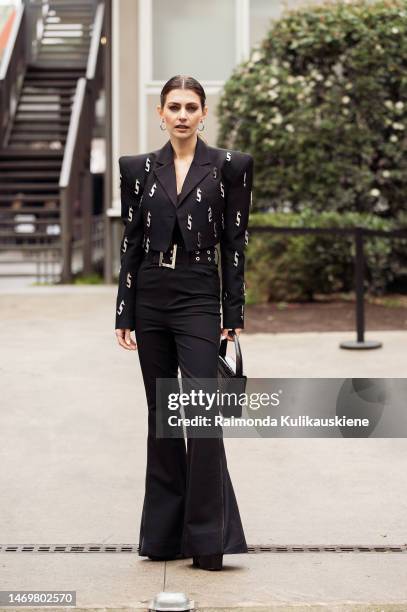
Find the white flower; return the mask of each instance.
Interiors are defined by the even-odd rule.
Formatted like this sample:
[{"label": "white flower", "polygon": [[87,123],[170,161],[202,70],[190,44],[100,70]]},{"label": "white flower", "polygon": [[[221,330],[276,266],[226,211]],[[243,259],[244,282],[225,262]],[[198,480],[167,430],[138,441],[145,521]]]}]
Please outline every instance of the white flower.
[{"label": "white flower", "polygon": [[328,78],[325,82],[325,86],[328,87],[330,87],[332,84],[332,80],[331,82]]},{"label": "white flower", "polygon": [[277,82],[279,82],[277,78],[273,77],[271,77],[269,81],[270,88],[271,87],[273,87],[279,83]]},{"label": "white flower", "polygon": [[276,116],[271,119],[272,122],[276,124],[281,124],[283,120],[283,118],[281,114],[279,113],[277,113]]},{"label": "white flower", "polygon": [[371,189],[369,193],[370,193],[371,196],[375,197],[379,197],[380,195],[380,190],[376,188],[372,188],[374,189]]},{"label": "white flower", "polygon": [[383,170],[382,175],[385,178],[389,178],[391,175],[390,171],[388,170]]},{"label": "white flower", "polygon": [[393,135],[390,136],[390,141],[393,142],[398,142],[398,138],[397,136],[393,134]]},{"label": "white flower", "polygon": [[350,100],[349,96],[343,96],[342,98],[342,102],[343,104],[347,104],[351,101]]},{"label": "white flower", "polygon": [[295,131],[293,125],[289,123],[285,125],[285,127],[287,131],[291,132],[291,133]]},{"label": "white flower", "polygon": [[260,61],[263,57],[262,53],[258,50],[256,50],[252,53],[251,57],[251,61],[255,63]]},{"label": "white flower", "polygon": [[276,100],[274,99],[278,98],[278,93],[276,91],[272,90],[271,89],[268,93],[268,95],[271,100]]},{"label": "white flower", "polygon": [[401,101],[397,101],[395,104],[395,108],[400,111],[404,109],[404,103]]},{"label": "white flower", "polygon": [[384,104],[388,109],[392,109],[393,107],[393,102],[390,100],[386,100],[384,103]]},{"label": "white flower", "polygon": [[404,124],[398,122],[394,122],[392,125],[393,129],[402,131],[403,129],[404,131]]},{"label": "white flower", "polygon": [[399,33],[399,29],[396,27],[392,27],[391,31],[393,34],[397,34]]},{"label": "white flower", "polygon": [[348,115],[349,113],[349,109],[345,108],[344,109],[343,107],[342,112],[344,115]]}]

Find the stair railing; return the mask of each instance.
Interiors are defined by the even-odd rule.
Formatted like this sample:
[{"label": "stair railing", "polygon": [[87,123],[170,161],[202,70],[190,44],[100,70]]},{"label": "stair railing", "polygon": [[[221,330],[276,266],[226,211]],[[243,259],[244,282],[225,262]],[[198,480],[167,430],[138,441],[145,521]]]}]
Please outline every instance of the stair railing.
[{"label": "stair railing", "polygon": [[83,258],[83,273],[89,272],[91,267],[92,196],[90,166],[90,154],[92,134],[92,130],[95,120],[95,105],[98,93],[103,84],[104,57],[102,52],[103,48],[101,42],[104,35],[105,21],[104,3],[99,3],[96,9],[86,73],[86,78],[79,79],[75,93],[65,148],[59,184],[61,208],[61,231],[62,267],[61,278],[62,282],[71,282],[73,273],[72,264],[74,249],[82,248]]}]

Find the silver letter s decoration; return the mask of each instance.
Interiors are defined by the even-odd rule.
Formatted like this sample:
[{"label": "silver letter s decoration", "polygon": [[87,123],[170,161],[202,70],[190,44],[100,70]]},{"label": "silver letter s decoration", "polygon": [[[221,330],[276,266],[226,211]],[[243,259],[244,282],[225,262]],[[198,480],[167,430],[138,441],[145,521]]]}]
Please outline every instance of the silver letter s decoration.
[{"label": "silver letter s decoration", "polygon": [[247,174],[245,170],[243,180],[243,186],[246,187],[246,174]]},{"label": "silver letter s decoration", "polygon": [[135,185],[135,189],[134,190],[137,195],[139,193],[139,189],[140,185],[139,179],[136,179]]},{"label": "silver letter s decoration", "polygon": [[129,289],[131,286],[131,274],[130,271],[127,275],[126,280],[126,285]]},{"label": "silver letter s decoration", "polygon": [[149,210],[147,216],[147,221],[146,223],[147,227],[150,227],[151,221],[151,213]]},{"label": "silver letter s decoration", "polygon": [[220,182],[220,186],[221,194],[223,198],[225,197],[224,188],[224,186],[222,182]]},{"label": "silver letter s decoration", "polygon": [[127,249],[127,245],[128,241],[127,237],[125,237],[123,243],[123,245],[122,252],[125,253]]},{"label": "silver letter s decoration", "polygon": [[230,152],[228,151],[226,154],[226,159],[227,161],[231,161],[231,159],[232,157]]},{"label": "silver letter s decoration", "polygon": [[132,221],[133,215],[133,208],[131,205],[129,208],[128,220],[131,221]]},{"label": "silver letter s decoration", "polygon": [[149,156],[146,160],[145,167],[145,169],[148,173],[150,170],[150,159]]},{"label": "silver letter s decoration", "polygon": [[116,314],[121,315],[122,312],[125,304],[124,300],[121,300],[119,307]]},{"label": "silver letter s decoration", "polygon": [[248,244],[248,240],[249,234],[248,230],[245,230],[245,239],[244,243],[246,247]]},{"label": "silver letter s decoration", "polygon": [[200,202],[202,198],[201,193],[201,189],[199,188],[197,188],[196,196],[196,200],[199,202]]},{"label": "silver letter s decoration", "polygon": [[238,265],[238,259],[239,255],[237,251],[235,251],[234,256],[234,260],[233,264],[236,268]]},{"label": "silver letter s decoration", "polygon": [[192,227],[192,215],[190,214],[188,214],[188,217],[187,226],[190,231]]},{"label": "silver letter s decoration", "polygon": [[208,209],[208,222],[211,222],[212,218],[212,209],[210,206]]},{"label": "silver letter s decoration", "polygon": [[149,194],[150,197],[154,197],[153,196],[156,190],[157,186],[157,185],[155,182],[152,186],[150,191]]},{"label": "silver letter s decoration", "polygon": [[147,253],[149,251],[149,247],[150,239],[151,238],[147,237],[145,245],[145,252]]},{"label": "silver letter s decoration", "polygon": [[241,212],[239,209],[236,214],[236,219],[235,223],[237,227],[238,226],[240,225]]}]

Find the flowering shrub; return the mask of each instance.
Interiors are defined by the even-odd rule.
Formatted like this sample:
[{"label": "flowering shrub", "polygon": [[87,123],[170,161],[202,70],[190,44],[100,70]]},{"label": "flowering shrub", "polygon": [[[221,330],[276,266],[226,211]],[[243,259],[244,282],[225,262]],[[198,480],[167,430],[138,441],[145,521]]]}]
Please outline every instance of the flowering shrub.
[{"label": "flowering shrub", "polygon": [[407,193],[407,75],[407,0],[383,0],[373,3],[359,0],[351,4],[342,2],[292,11],[273,24],[271,30],[259,46],[253,49],[250,59],[238,66],[226,84],[217,109],[220,123],[218,146],[251,152],[255,160],[255,178],[253,196],[253,210],[267,208],[277,211],[299,211],[303,209],[366,212],[397,219],[401,211],[406,209]]}]

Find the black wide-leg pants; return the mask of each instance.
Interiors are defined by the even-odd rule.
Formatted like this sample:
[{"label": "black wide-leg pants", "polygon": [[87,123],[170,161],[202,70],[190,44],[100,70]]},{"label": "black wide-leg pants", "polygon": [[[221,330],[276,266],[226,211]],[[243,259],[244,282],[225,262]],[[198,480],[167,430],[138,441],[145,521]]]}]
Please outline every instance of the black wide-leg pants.
[{"label": "black wide-leg pants", "polygon": [[202,554],[227,554],[248,552],[238,507],[228,470],[224,446],[222,437],[195,438],[187,436],[187,446],[184,438],[156,438],[156,378],[177,378],[179,365],[182,378],[216,378],[220,335],[220,280],[217,264],[177,262],[174,269],[159,265],[144,258],[138,271],[136,290],[135,333],[148,407],[147,461],[145,483],[145,493],[140,527],[139,556],[174,556],[180,554],[185,557]]}]

